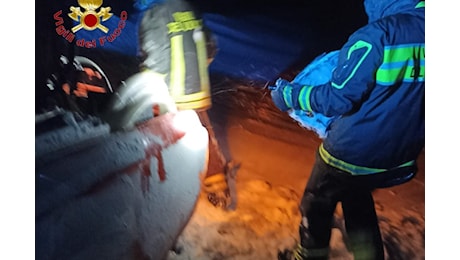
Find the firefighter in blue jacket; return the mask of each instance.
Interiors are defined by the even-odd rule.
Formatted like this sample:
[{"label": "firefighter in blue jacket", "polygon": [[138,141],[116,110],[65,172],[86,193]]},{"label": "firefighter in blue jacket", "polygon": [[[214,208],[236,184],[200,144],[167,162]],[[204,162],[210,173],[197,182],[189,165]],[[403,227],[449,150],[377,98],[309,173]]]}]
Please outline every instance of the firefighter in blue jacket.
[{"label": "firefighter in blue jacket", "polygon": [[425,1],[407,0],[364,0],[364,6],[370,22],[351,35],[340,51],[337,65],[328,83],[316,86],[298,86],[278,80],[271,93],[274,104],[282,111],[293,109],[303,110],[313,116],[318,115],[334,118],[317,153],[315,162],[300,205],[302,218],[299,229],[300,242],[294,250],[286,250],[279,253],[279,259],[327,259],[328,255],[332,221],[337,203],[341,201],[347,234],[349,238],[355,259],[384,259],[384,249],[376,215],[372,193],[374,189],[398,185],[411,179],[416,172],[416,159],[424,147],[425,53]]}]

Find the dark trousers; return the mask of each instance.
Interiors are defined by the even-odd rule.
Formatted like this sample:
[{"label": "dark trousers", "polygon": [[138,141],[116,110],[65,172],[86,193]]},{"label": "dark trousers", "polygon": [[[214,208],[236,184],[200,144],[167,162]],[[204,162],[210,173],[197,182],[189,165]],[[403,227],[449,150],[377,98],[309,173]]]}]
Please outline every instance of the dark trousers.
[{"label": "dark trousers", "polygon": [[226,159],[218,141],[212,124],[208,114],[208,110],[197,111],[200,120],[203,126],[207,129],[209,138],[209,147],[208,170],[205,177],[221,173],[225,175],[225,169],[227,160]]},{"label": "dark trousers", "polygon": [[[327,165],[317,153],[315,164],[305,190],[301,203],[300,208],[302,219],[299,230],[302,247],[312,251],[327,252],[329,245],[334,214],[338,202],[341,202],[347,234],[355,259],[363,259],[367,260],[376,259],[384,259],[384,250],[372,195],[372,190],[378,186],[379,180],[372,176],[355,176],[328,165]],[[327,259],[327,255],[313,258],[316,259]]]}]

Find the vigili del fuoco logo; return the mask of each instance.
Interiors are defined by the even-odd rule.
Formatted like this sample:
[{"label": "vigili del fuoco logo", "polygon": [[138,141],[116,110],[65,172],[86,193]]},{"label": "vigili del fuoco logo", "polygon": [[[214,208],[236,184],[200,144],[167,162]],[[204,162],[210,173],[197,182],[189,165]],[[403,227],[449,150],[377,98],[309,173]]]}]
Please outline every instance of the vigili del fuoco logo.
[{"label": "vigili del fuoco logo", "polygon": [[[64,27],[64,18],[62,17],[63,11],[61,10],[57,11],[53,16],[56,27],[56,33],[61,36],[70,43],[76,40],[77,47],[94,48],[98,46],[103,46],[108,42],[112,42],[122,33],[122,29],[125,27],[128,16],[127,11],[122,11],[120,14],[120,20],[117,27],[110,32],[110,29],[103,23],[107,21],[114,15],[111,12],[111,7],[102,7],[103,3],[103,0],[78,0],[78,7],[70,6],[67,16],[77,23],[76,25],[69,29]],[[99,30],[106,34],[96,38],[85,39],[83,38],[79,38],[74,34],[83,29],[89,31]]]}]

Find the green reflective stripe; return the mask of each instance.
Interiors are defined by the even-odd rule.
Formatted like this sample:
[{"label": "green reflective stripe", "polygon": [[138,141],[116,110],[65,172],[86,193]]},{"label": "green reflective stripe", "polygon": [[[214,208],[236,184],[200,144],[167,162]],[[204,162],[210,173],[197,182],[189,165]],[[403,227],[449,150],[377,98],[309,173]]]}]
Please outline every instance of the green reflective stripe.
[{"label": "green reflective stripe", "polygon": [[185,94],[185,73],[186,75],[185,59],[183,41],[183,35],[176,35],[171,38],[171,64],[170,87],[170,92],[173,97],[181,96]]},{"label": "green reflective stripe", "polygon": [[374,173],[383,172],[385,171],[385,169],[381,169],[364,167],[358,166],[348,163],[345,162],[336,158],[331,155],[324,149],[323,144],[321,144],[320,147],[319,151],[320,155],[324,161],[328,164],[346,172],[348,172],[352,174],[353,175],[370,174]]},{"label": "green reflective stripe", "polygon": [[418,3],[415,8],[424,8],[425,6],[425,1],[422,1]]},{"label": "green reflective stripe", "polygon": [[283,90],[283,98],[286,104],[289,108],[292,108],[293,104],[292,106],[292,87],[288,86],[286,86]]},{"label": "green reflective stripe", "polygon": [[332,86],[338,89],[342,89],[355,74],[358,69],[364,60],[368,55],[372,49],[372,45],[369,43],[362,40],[359,40],[352,46],[349,48],[347,59],[350,59],[352,53],[357,50],[364,48],[366,48],[366,50],[364,54],[353,69],[353,70],[350,74],[342,84],[337,84],[333,82],[332,81]]},{"label": "green reflective stripe", "polygon": [[207,67],[207,57],[205,39],[204,33],[201,31],[194,31],[193,34],[193,38],[196,45],[197,56],[199,69],[200,81],[201,91],[205,91],[209,89],[210,85]]},{"label": "green reflective stripe", "polygon": [[418,44],[414,45],[403,45],[391,46],[387,46],[384,48],[384,52],[383,63],[397,62],[401,62],[411,60],[413,60],[415,56],[415,58],[420,59],[422,58],[424,61],[425,55],[425,48],[424,44]]},{"label": "green reflective stripe", "polygon": [[414,82],[416,77],[417,81],[424,81],[425,79],[423,75],[425,74],[425,67],[420,67],[420,75],[418,76],[417,77],[415,72],[416,70],[414,66],[408,66],[403,69],[394,69],[378,70],[377,75],[377,82],[378,84],[387,86],[392,85],[396,82],[402,82],[400,81],[408,82]]},{"label": "green reflective stripe", "polygon": [[[374,168],[358,166],[345,162],[334,157],[330,154],[324,149],[323,143],[321,143],[319,150],[320,155],[325,162],[330,165],[341,170],[349,173],[353,175],[364,175],[371,174],[388,171],[390,169],[386,169]],[[396,168],[414,165],[416,161],[409,161],[397,167]]]},{"label": "green reflective stripe", "polygon": [[313,88],[314,87],[308,86],[303,86],[299,94],[299,103],[302,110],[308,111],[312,111],[310,100],[310,95]]},{"label": "green reflective stripe", "polygon": [[419,44],[415,46],[413,45],[389,46],[385,47],[382,64],[377,71],[376,78],[378,84],[387,85],[391,85],[397,82],[405,81],[408,82],[413,82],[414,80],[421,81],[425,81],[425,48],[424,44]]},{"label": "green reflective stripe", "polygon": [[410,166],[415,165],[415,161],[410,161],[408,162],[407,162],[397,167],[397,168]]}]

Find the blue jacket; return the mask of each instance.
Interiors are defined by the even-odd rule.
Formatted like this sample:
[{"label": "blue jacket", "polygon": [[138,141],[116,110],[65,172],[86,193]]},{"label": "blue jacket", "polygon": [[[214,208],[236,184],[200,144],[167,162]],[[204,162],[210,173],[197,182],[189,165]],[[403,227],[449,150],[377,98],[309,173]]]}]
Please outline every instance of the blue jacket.
[{"label": "blue jacket", "polygon": [[319,150],[321,156],[328,164],[356,175],[371,174],[402,166],[415,164],[416,159],[424,146],[425,98],[425,11],[424,1],[418,3],[411,0],[365,0],[365,8],[369,18],[369,23],[352,34],[340,51],[338,65],[333,73],[331,81],[325,84],[311,88],[298,98],[302,106],[313,112],[321,113],[327,116],[340,116],[332,125]]}]

